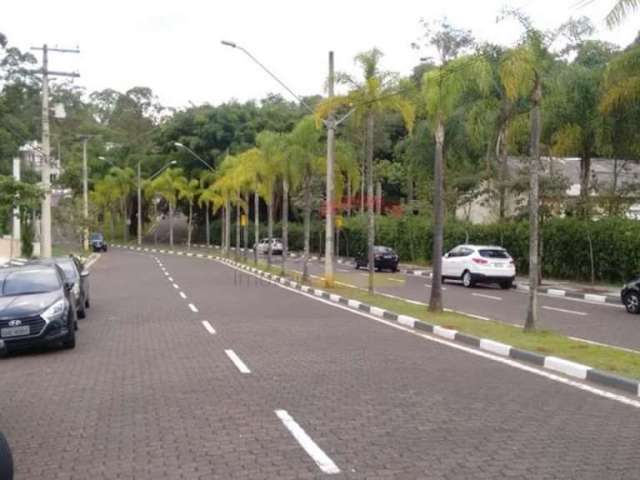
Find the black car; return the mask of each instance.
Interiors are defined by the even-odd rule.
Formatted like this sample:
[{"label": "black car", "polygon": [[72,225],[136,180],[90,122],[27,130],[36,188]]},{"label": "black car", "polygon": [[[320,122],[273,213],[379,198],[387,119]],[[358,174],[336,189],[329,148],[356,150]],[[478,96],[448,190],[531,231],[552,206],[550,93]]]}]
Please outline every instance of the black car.
[{"label": "black car", "polygon": [[640,276],[631,281],[626,284],[621,291],[621,299],[628,313],[636,314],[640,313]]},{"label": "black car", "polygon": [[0,433],[0,480],[13,480],[13,464],[12,455],[8,443],[6,439],[2,433]]},{"label": "black car", "polygon": [[65,280],[64,272],[57,265],[29,265],[17,268],[0,269],[0,353],[7,353],[21,349],[58,343],[65,349],[75,348],[75,333],[77,326],[77,316],[72,291],[73,285]]},{"label": "black car", "polygon": [[102,252],[107,252],[107,247],[108,249],[107,243],[102,233],[95,233],[91,234],[89,243],[93,252],[104,251]]},{"label": "black car", "polygon": [[53,265],[57,265],[63,270],[66,281],[73,284],[72,290],[78,318],[82,319],[86,318],[87,310],[90,306],[90,294],[89,271],[85,269],[81,261],[77,257],[71,256],[66,257],[54,257],[50,259],[37,259],[30,264]]},{"label": "black car", "polygon": [[[394,272],[398,271],[399,258],[395,251],[392,248],[383,246],[374,246],[374,268],[377,270],[388,269]],[[368,254],[366,251],[355,257],[355,265],[356,269],[368,266]]]}]

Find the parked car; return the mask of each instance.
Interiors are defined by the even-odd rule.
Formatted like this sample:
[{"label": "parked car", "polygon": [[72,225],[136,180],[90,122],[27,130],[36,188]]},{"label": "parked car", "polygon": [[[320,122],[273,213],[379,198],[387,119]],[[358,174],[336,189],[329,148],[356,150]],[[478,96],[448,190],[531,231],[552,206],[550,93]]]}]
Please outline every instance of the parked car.
[{"label": "parked car", "polygon": [[465,287],[472,287],[477,283],[495,283],[504,289],[512,288],[516,273],[514,260],[504,248],[495,246],[459,245],[443,256],[442,275],[443,281],[447,279],[461,280]]},{"label": "parked car", "polygon": [[0,270],[0,352],[5,353],[29,347],[61,343],[63,348],[70,349],[75,347],[76,340],[77,316],[72,291],[73,285],[65,279],[63,271],[56,265],[29,265],[21,267]]},{"label": "parked car", "polygon": [[628,313],[639,314],[640,312],[640,277],[637,277],[629,282],[622,288],[621,293],[621,299]]},{"label": "parked car", "polygon": [[72,292],[74,299],[74,304],[76,308],[78,318],[82,319],[86,318],[87,310],[90,306],[90,292],[89,271],[85,269],[80,259],[74,256],[66,257],[54,257],[50,259],[39,259],[30,263],[35,264],[58,265],[63,271],[67,282],[73,283]]},{"label": "parked car", "polygon": [[0,433],[0,480],[13,480],[13,461],[11,451],[8,443],[6,439],[2,433]]},{"label": "parked car", "polygon": [[93,252],[101,251],[106,252],[108,248],[107,243],[102,233],[97,232],[91,234],[90,239],[90,245]]},{"label": "parked car", "polygon": [[[399,257],[395,251],[392,248],[384,246],[374,246],[374,268],[379,271],[385,269],[391,270],[393,272],[398,272]],[[368,253],[366,250],[355,257],[355,268],[366,267],[368,266]]]},{"label": "parked car", "polygon": [[[281,239],[277,238],[271,238],[271,248],[272,254],[277,255],[281,255],[283,252],[283,245]],[[256,247],[259,254],[268,254],[269,246],[269,238],[263,238],[257,245],[253,245],[255,249]]]}]

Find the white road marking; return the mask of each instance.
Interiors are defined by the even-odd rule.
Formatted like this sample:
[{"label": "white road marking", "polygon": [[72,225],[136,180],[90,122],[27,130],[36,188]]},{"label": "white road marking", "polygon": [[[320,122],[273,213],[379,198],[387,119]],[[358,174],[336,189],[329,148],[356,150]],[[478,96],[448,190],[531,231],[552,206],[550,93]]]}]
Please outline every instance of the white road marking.
[{"label": "white road marking", "polygon": [[209,322],[205,320],[204,319],[201,323],[208,332],[213,335],[217,333],[216,332],[215,330]]},{"label": "white road marking", "polygon": [[179,295],[184,299],[188,298],[187,297],[185,293],[181,291],[180,290]]},{"label": "white road marking", "polygon": [[[424,285],[429,288],[432,288],[432,285],[430,284],[425,283]],[[440,288],[444,291],[448,290],[447,289],[447,288],[443,286]]]},{"label": "white road marking", "polygon": [[173,283],[173,287],[176,289],[179,289],[179,285],[175,283]]},{"label": "white road marking", "polygon": [[[334,303],[328,300],[304,293],[291,287],[283,286],[280,287],[290,291],[307,297],[334,307],[375,321],[418,337],[461,351],[506,365],[562,384],[570,386],[589,393],[640,409],[640,401],[635,400],[623,395],[610,392],[594,386],[567,378],[544,370],[533,366],[530,366],[508,358],[501,357],[491,353],[479,350],[459,344],[408,328],[404,326],[366,313],[362,311],[355,311],[343,305]],[[267,278],[263,280],[281,286],[277,282],[273,282]],[[259,275],[250,273],[259,278],[264,278]],[[230,268],[237,268],[229,265]]]},{"label": "white road marking", "polygon": [[405,283],[405,280],[392,278],[387,277],[386,279],[392,281],[400,283]]},{"label": "white road marking", "polygon": [[483,294],[477,293],[472,293],[472,297],[473,296],[490,299],[493,300],[501,301],[504,300],[500,297]]},{"label": "white road marking", "polygon": [[321,471],[327,474],[336,474],[341,472],[337,466],[315,442],[311,438],[289,414],[286,410],[275,410],[275,413],[296,440],[305,451],[314,461],[317,464]]},{"label": "white road marking", "polygon": [[168,280],[171,282],[173,282],[173,278],[172,277],[168,277]]},{"label": "white road marking", "polygon": [[194,313],[198,313],[199,310],[197,308],[194,304],[190,303],[189,302],[189,307]]},{"label": "white road marking", "polygon": [[165,271],[164,274],[165,272],[165,276],[169,276],[169,273]]},{"label": "white road marking", "polygon": [[352,270],[340,269],[336,269],[340,272],[345,273],[350,273],[351,271]]},{"label": "white road marking", "polygon": [[587,314],[588,313],[570,310],[559,308],[547,306],[542,306],[543,309],[555,311],[565,313],[577,315],[582,316],[586,316]]},{"label": "white road marking", "polygon": [[246,365],[238,356],[234,351],[230,349],[226,349],[225,352],[226,354],[231,360],[241,373],[246,374],[248,374],[252,372],[250,370]]}]

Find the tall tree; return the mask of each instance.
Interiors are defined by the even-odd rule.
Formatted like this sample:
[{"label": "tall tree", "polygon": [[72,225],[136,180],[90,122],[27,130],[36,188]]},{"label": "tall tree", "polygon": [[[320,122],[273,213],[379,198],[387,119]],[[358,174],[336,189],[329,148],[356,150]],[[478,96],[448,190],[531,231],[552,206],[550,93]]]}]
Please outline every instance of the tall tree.
[{"label": "tall tree", "polygon": [[[399,94],[397,75],[380,69],[380,61],[383,55],[381,51],[375,48],[361,53],[354,58],[362,73],[362,80],[357,80],[344,73],[338,75],[336,80],[350,86],[351,90],[347,95],[334,97],[320,103],[316,111],[317,117],[321,119],[327,118],[330,113],[341,107],[347,107],[354,110],[353,116],[358,124],[364,124],[366,135],[366,167],[368,218],[368,255],[369,271],[368,290],[371,295],[374,291],[374,274],[375,264],[374,253],[375,229],[373,179],[374,133],[376,119],[383,111],[398,111],[402,116],[407,130],[411,132],[415,118],[415,110],[413,105]],[[336,199],[326,199],[328,205],[333,205]]]},{"label": "tall tree", "polygon": [[179,182],[179,178],[182,177],[182,169],[176,168],[169,168],[150,183],[148,187],[150,191],[158,194],[166,201],[169,207],[169,220],[170,226],[169,235],[170,245],[174,247],[174,217],[179,193],[178,188]]},{"label": "tall tree", "polygon": [[178,197],[181,199],[186,200],[188,207],[188,216],[187,239],[187,248],[190,249],[192,236],[193,224],[193,206],[200,190],[200,184],[199,180],[195,179],[190,180],[183,176],[176,178],[176,186],[178,193]]}]

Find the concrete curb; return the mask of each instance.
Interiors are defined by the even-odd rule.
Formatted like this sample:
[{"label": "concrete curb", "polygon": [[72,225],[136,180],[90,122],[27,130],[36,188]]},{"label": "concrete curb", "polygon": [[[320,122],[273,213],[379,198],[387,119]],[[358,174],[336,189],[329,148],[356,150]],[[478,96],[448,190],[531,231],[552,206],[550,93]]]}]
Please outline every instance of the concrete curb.
[{"label": "concrete curb", "polygon": [[[197,257],[217,261],[236,269],[246,271],[275,283],[280,284],[343,306],[394,322],[410,328],[435,335],[448,340],[453,341],[501,356],[528,363],[581,380],[586,381],[634,395],[640,397],[640,382],[604,371],[598,370],[586,365],[553,356],[546,356],[533,352],[516,348],[510,345],[484,338],[477,337],[446,328],[409,316],[399,314],[355,300],[344,297],[302,284],[271,273],[215,255],[198,255]],[[116,247],[137,251],[165,253],[181,255],[181,252],[168,251],[138,247],[114,245]]]}]

